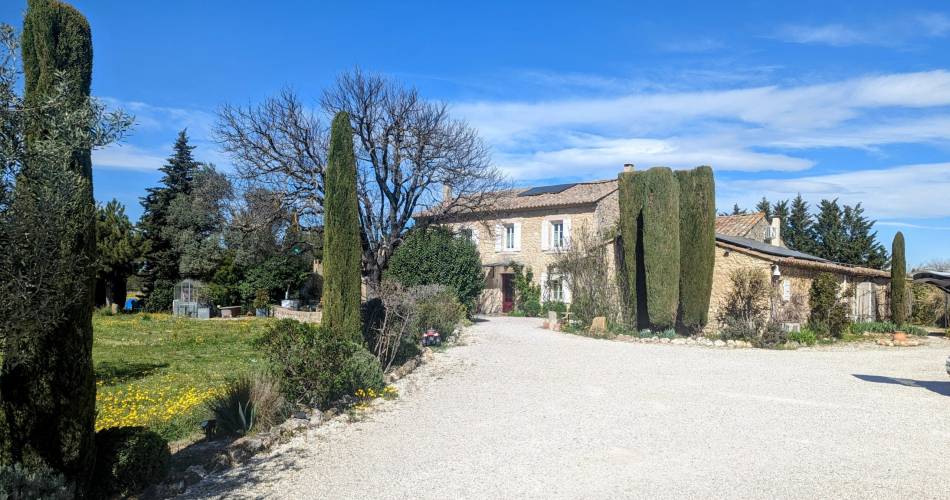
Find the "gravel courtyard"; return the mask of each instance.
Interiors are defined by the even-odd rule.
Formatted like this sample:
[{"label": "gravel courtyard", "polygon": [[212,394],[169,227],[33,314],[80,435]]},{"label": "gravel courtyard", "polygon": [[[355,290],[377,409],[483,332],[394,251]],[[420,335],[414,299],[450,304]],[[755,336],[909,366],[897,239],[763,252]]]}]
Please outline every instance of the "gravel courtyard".
[{"label": "gravel courtyard", "polygon": [[948,498],[950,493],[950,379],[943,368],[950,342],[934,338],[927,347],[899,349],[867,347],[782,351],[613,342],[541,330],[538,319],[492,318],[466,330],[462,346],[449,349],[399,383],[400,399],[384,402],[357,423],[332,423],[189,491],[193,497],[356,498],[805,498]]}]

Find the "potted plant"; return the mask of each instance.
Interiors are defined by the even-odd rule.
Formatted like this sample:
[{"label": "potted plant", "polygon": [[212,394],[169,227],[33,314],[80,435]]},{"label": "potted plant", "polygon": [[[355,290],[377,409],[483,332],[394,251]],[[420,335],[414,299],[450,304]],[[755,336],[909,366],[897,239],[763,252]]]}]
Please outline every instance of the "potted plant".
[{"label": "potted plant", "polygon": [[269,302],[269,294],[267,290],[259,289],[256,293],[254,298],[253,305],[257,317],[264,317],[268,316]]}]

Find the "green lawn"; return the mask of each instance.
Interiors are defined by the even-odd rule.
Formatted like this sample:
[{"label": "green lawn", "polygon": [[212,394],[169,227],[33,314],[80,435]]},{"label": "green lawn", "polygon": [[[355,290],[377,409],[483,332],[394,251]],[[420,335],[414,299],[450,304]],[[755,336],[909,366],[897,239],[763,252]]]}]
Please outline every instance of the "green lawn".
[{"label": "green lawn", "polygon": [[204,402],[221,391],[227,379],[248,371],[263,367],[264,361],[252,345],[269,321],[260,319],[218,320],[199,320],[177,319],[167,314],[130,314],[112,316],[96,315],[94,319],[94,357],[97,380],[97,430],[111,426],[146,425],[171,441],[192,436],[200,432],[199,423],[208,417]]}]

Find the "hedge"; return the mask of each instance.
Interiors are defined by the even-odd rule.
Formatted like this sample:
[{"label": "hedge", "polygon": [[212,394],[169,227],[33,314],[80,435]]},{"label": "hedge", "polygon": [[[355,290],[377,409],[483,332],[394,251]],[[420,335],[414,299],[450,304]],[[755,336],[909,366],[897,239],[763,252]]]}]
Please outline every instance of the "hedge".
[{"label": "hedge", "polygon": [[690,170],[676,171],[676,177],[679,185],[680,217],[679,237],[680,243],[679,318],[680,325],[692,332],[700,331],[707,323],[713,276],[715,249],[715,197],[714,176],[711,168],[706,165]]}]

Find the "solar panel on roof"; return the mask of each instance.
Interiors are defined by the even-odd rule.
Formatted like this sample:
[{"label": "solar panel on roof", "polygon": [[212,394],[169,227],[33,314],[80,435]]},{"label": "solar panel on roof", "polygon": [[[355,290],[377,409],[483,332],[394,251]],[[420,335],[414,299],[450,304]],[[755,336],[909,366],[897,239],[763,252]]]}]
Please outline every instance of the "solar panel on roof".
[{"label": "solar panel on roof", "polygon": [[529,189],[528,190],[518,194],[519,197],[524,196],[532,196],[546,194],[556,194],[564,191],[578,184],[579,183],[570,183],[568,184],[564,184],[545,186],[534,187]]}]

